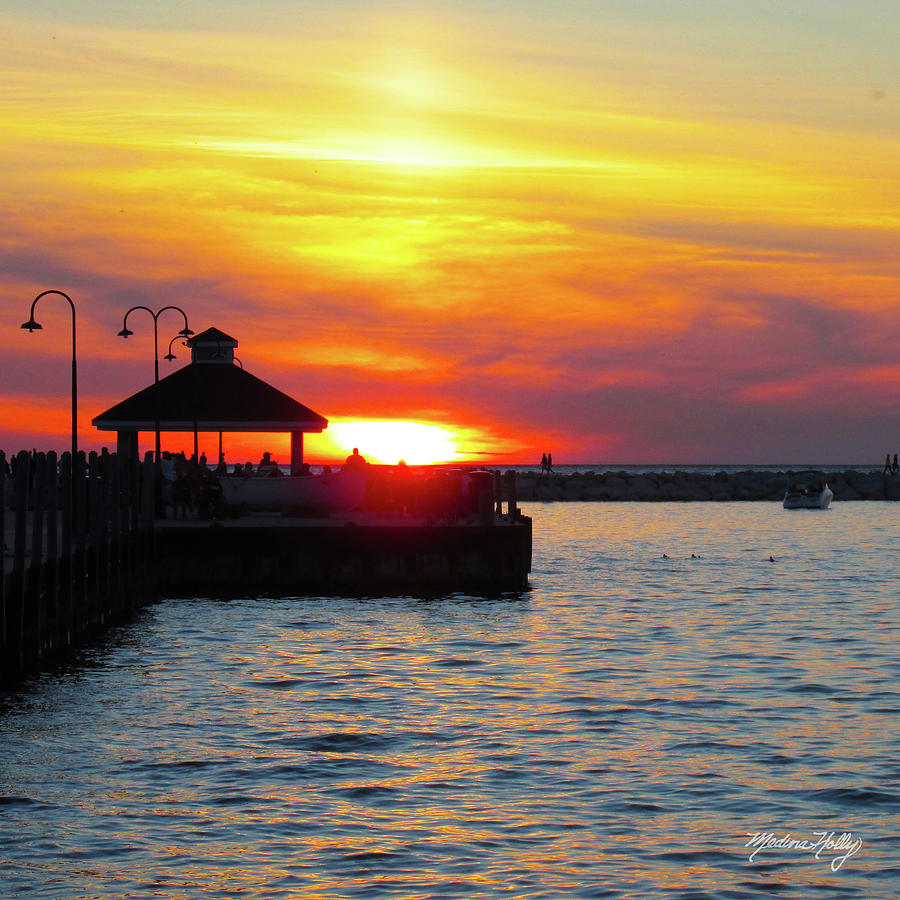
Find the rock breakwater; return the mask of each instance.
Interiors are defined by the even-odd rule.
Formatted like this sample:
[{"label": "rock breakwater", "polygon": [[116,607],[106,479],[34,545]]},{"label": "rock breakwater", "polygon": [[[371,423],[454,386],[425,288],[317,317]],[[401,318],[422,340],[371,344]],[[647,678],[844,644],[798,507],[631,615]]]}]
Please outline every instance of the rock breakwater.
[{"label": "rock breakwater", "polygon": [[[788,471],[745,470],[738,472],[720,472],[712,474],[680,471],[670,472],[629,473],[624,471],[590,471],[561,474],[542,475],[531,472],[517,473],[517,499],[524,501],[778,501],[783,500],[788,478]],[[883,475],[876,471],[847,470],[827,474],[827,481],[833,492],[835,501],[860,500],[900,500],[900,477]]]}]

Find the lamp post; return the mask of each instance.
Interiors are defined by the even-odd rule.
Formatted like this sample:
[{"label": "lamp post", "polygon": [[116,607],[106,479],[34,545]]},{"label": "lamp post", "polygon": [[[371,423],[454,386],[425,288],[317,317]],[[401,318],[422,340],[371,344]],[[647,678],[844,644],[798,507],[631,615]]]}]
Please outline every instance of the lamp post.
[{"label": "lamp post", "polygon": [[42,330],[42,325],[35,321],[34,312],[36,305],[41,298],[49,294],[57,294],[63,297],[68,303],[71,309],[72,319],[72,350],[71,373],[71,442],[72,462],[74,466],[77,453],[77,384],[76,339],[76,312],[74,302],[66,293],[53,289],[43,291],[37,296],[32,303],[29,320],[20,327],[32,333],[36,330]]},{"label": "lamp post", "polygon": [[[143,310],[150,314],[153,319],[154,331],[154,384],[159,383],[158,325],[158,319],[163,312],[171,309],[182,314],[184,321],[184,328],[178,332],[178,336],[188,337],[195,333],[189,327],[186,314],[180,307],[172,305],[165,306],[155,312],[146,306],[136,305],[129,309],[123,317],[123,329],[117,334],[124,339],[135,333],[127,328],[127,320],[129,315],[136,310]],[[156,440],[155,444],[156,460],[159,461],[161,457],[160,449],[160,425],[157,417],[155,432]],[[168,352],[171,356],[171,341]]]},{"label": "lamp post", "polygon": [[172,345],[178,340],[185,336],[180,332],[170,340],[168,347],[168,352],[163,358],[170,362],[174,361],[177,357],[175,355],[172,351]]},{"label": "lamp post", "polygon": [[[137,305],[128,310],[123,317],[123,328],[117,335],[125,339],[135,333],[127,328],[127,317],[136,310],[143,310],[149,313],[153,319],[154,325],[154,367],[155,383],[159,382],[158,349],[158,317],[167,310],[173,310],[181,313],[184,320],[184,328],[178,332],[178,336],[189,337],[195,333],[189,328],[186,314],[179,306],[168,305],[155,312],[148,307],[141,305]],[[171,353],[171,341],[169,349]]]}]

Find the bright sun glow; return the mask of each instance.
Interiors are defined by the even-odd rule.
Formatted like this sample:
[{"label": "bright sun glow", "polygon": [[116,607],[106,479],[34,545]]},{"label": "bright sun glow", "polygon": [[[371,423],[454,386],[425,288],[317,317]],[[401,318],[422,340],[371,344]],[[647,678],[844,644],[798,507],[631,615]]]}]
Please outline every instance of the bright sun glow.
[{"label": "bright sun glow", "polygon": [[331,423],[325,433],[338,451],[349,455],[355,446],[370,463],[395,465],[401,458],[411,465],[422,465],[454,461],[460,455],[456,445],[455,435],[449,430],[437,425],[418,422],[389,420],[385,421],[356,421]]}]

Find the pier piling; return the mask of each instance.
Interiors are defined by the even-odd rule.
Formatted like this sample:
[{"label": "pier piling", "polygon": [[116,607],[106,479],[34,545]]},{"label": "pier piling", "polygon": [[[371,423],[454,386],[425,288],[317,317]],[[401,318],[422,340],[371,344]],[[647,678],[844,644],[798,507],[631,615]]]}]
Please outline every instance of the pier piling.
[{"label": "pier piling", "polygon": [[70,454],[21,452],[14,457],[11,477],[7,472],[6,457],[0,453],[0,522],[4,538],[4,561],[0,594],[0,681],[10,683],[39,668],[44,661],[82,641],[98,626],[105,625],[133,609],[136,597],[148,597],[147,588],[152,585],[152,537],[145,533],[152,528],[152,516],[143,515],[144,485],[153,482],[153,463],[146,459],[132,477],[123,480],[114,456],[92,454],[87,461],[82,452],[73,460]]}]

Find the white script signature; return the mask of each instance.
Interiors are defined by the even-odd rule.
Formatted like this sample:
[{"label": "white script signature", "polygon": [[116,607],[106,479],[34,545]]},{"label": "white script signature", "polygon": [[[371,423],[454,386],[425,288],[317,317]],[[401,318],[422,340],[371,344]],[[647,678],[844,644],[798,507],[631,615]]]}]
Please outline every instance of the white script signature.
[{"label": "white script signature", "polygon": [[833,872],[838,871],[847,860],[859,851],[862,845],[861,838],[854,837],[853,832],[838,834],[834,832],[818,831],[813,833],[811,838],[795,838],[790,834],[779,836],[772,832],[747,832],[749,839],[744,847],[753,848],[748,860],[752,862],[761,850],[799,850],[813,852],[816,859],[821,859],[823,854],[831,857],[830,867]]}]

